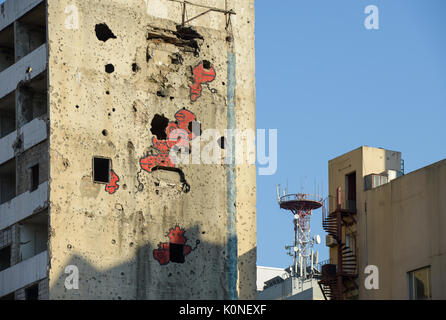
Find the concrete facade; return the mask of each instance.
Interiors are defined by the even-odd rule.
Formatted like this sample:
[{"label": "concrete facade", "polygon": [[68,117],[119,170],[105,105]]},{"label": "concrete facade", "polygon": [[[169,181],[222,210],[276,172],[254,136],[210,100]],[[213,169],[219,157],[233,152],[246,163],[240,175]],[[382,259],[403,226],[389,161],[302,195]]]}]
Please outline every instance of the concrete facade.
[{"label": "concrete facade", "polygon": [[[17,130],[0,140],[15,151],[2,157],[15,163],[17,193],[5,205],[0,222],[7,228],[21,228],[20,235],[30,234],[37,220],[29,220],[35,215],[48,216],[47,267],[46,278],[32,280],[39,285],[39,299],[256,299],[256,176],[255,165],[218,163],[176,164],[170,161],[165,149],[171,128],[181,129],[205,149],[213,137],[201,136],[208,129],[216,129],[221,139],[227,129],[255,130],[254,0],[198,0],[186,5],[186,18],[191,18],[211,8],[210,12],[182,25],[183,4],[179,1],[161,0],[111,0],[106,2],[78,0],[8,1],[2,5],[9,16],[0,18],[0,27],[14,23],[17,42],[25,36],[32,18],[39,18],[43,13],[33,11],[34,6],[42,6],[46,25],[46,45],[40,45],[41,34],[28,33],[30,47],[16,46],[15,62],[0,74],[0,78],[10,74],[15,83],[5,86],[1,98],[15,90],[16,122]],[[19,128],[33,122],[46,125],[45,131],[32,131],[33,140],[7,138],[12,134],[24,137]],[[79,272],[79,289],[68,290],[65,284],[67,266],[75,266]],[[41,195],[26,207],[17,197],[28,193]],[[225,154],[231,150],[231,144],[216,144],[212,151]],[[16,208],[21,208],[23,221],[10,216]],[[11,285],[17,298],[23,297],[24,284],[20,289]],[[107,165],[107,178],[101,182],[98,174]],[[15,69],[29,73],[26,79],[16,74]],[[41,63],[41,51],[46,53],[45,63]]]},{"label": "concrete facade", "polygon": [[[334,210],[337,187],[342,187],[342,208],[347,207],[348,188],[346,176],[356,171],[356,222],[349,226],[343,227],[343,243],[349,237],[357,257],[357,271],[358,277],[355,281],[359,289],[347,293],[344,298],[375,299],[410,299],[409,276],[411,272],[425,268],[430,268],[430,287],[432,299],[446,299],[446,236],[441,232],[446,226],[446,201],[443,196],[446,186],[446,160],[439,162],[406,175],[400,173],[381,184],[370,188],[366,187],[366,177],[371,174],[392,176],[393,171],[401,171],[401,153],[370,147],[362,147],[330,161],[329,167],[330,211]],[[379,271],[379,290],[366,290],[364,283],[368,274],[363,273],[368,265],[375,265]],[[337,264],[337,245],[329,249],[332,263]]]}]

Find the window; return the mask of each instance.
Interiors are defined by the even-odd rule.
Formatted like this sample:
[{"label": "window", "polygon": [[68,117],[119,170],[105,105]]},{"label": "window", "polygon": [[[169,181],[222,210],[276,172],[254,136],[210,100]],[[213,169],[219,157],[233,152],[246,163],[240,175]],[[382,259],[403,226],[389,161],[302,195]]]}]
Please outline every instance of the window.
[{"label": "window", "polygon": [[184,245],[182,244],[177,244],[171,243],[169,244],[170,254],[170,261],[176,263],[184,263],[185,261],[184,249]]},{"label": "window", "polygon": [[38,284],[35,284],[25,289],[25,300],[38,300]]},{"label": "window", "polygon": [[93,179],[95,183],[110,183],[110,159],[97,157],[93,157]]},{"label": "window", "polygon": [[11,160],[0,166],[0,204],[7,202],[14,198],[16,195],[16,162],[15,158]]},{"label": "window", "polygon": [[2,271],[9,268],[11,265],[11,246],[8,246],[1,249],[0,250],[0,271]]},{"label": "window", "polygon": [[353,172],[353,173],[346,175],[346,203],[347,209],[355,211],[356,209],[356,172]]},{"label": "window", "polygon": [[30,188],[31,192],[36,190],[38,188],[39,184],[39,166],[38,164],[31,167],[31,186]]},{"label": "window", "polygon": [[419,269],[408,273],[409,289],[409,300],[428,300],[432,299],[431,273],[430,267],[424,267],[426,268]]}]

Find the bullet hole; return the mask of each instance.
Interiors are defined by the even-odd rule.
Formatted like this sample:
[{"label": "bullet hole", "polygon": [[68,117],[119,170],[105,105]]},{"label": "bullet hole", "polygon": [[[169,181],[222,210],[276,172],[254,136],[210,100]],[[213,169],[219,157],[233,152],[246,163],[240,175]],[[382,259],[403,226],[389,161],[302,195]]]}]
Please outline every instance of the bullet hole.
[{"label": "bullet hole", "polygon": [[96,35],[98,39],[99,40],[105,42],[110,39],[115,39],[117,38],[110,29],[105,23],[101,23],[103,24],[96,24],[95,29]]},{"label": "bullet hole", "polygon": [[117,110],[114,108],[112,108],[112,112],[115,112]]},{"label": "bullet hole", "polygon": [[111,117],[111,113],[108,113],[108,117],[110,118]]},{"label": "bullet hole", "polygon": [[165,131],[168,125],[169,121],[166,117],[162,116],[163,115],[156,114],[152,120],[151,125],[151,133],[156,136],[159,140],[165,140],[167,139],[167,135]]},{"label": "bullet hole", "polygon": [[133,110],[136,114],[137,110],[136,106],[133,106]]},{"label": "bullet hole", "polygon": [[121,276],[124,276],[124,272],[121,272]]},{"label": "bullet hole", "polygon": [[110,95],[110,91],[107,90],[106,93],[108,95]]},{"label": "bullet hole", "polygon": [[140,68],[137,63],[133,63],[132,66],[132,71],[136,73],[136,72],[140,70]]},{"label": "bullet hole", "polygon": [[217,140],[217,141],[219,145],[222,148],[220,149],[225,149],[226,141],[225,137],[222,137]]},{"label": "bullet hole", "polygon": [[226,85],[225,82],[222,82],[222,85],[225,86]]},{"label": "bullet hole", "polygon": [[122,186],[124,191],[125,190],[127,189],[127,185],[125,184]]},{"label": "bullet hole", "polygon": [[111,242],[112,244],[116,244],[116,242],[113,238]]},{"label": "bullet hole", "polygon": [[159,190],[155,190],[156,195],[159,195]]},{"label": "bullet hole", "polygon": [[113,64],[107,64],[105,67],[105,71],[110,74],[114,72],[115,69]]},{"label": "bullet hole", "polygon": [[203,231],[202,234],[205,234],[207,232]]},{"label": "bullet hole", "polygon": [[201,123],[197,121],[191,121],[188,126],[188,130],[194,134],[196,136],[201,136],[202,132],[201,125]]},{"label": "bullet hole", "polygon": [[104,129],[102,132],[103,137],[104,136],[108,136],[108,131]]},{"label": "bullet hole", "polygon": [[171,95],[170,100],[173,101],[174,99],[173,95],[172,97]]},{"label": "bullet hole", "polygon": [[183,64],[183,60],[184,61],[182,56],[178,53],[174,53],[171,57],[171,62],[176,65],[180,65]]},{"label": "bullet hole", "polygon": [[232,37],[231,36],[227,36],[226,39],[227,42],[231,42],[232,41]]},{"label": "bullet hole", "polygon": [[171,277],[172,275],[172,273],[170,273],[169,272],[168,277]]},{"label": "bullet hole", "polygon": [[156,92],[157,96],[165,98],[163,97],[166,97],[166,94],[161,90],[160,90]]},{"label": "bullet hole", "polygon": [[32,67],[28,67],[26,70],[26,74],[27,72],[28,74],[32,72]]},{"label": "bullet hole", "polygon": [[72,245],[70,244],[68,244],[67,247],[70,251],[72,249]]},{"label": "bullet hole", "polygon": [[211,69],[211,63],[207,60],[203,60],[203,68],[207,69],[207,70]]},{"label": "bullet hole", "polygon": [[132,242],[128,245],[131,247],[135,246],[134,245],[134,243]]},{"label": "bullet hole", "polygon": [[78,109],[79,109],[79,105],[76,105],[75,108]]}]

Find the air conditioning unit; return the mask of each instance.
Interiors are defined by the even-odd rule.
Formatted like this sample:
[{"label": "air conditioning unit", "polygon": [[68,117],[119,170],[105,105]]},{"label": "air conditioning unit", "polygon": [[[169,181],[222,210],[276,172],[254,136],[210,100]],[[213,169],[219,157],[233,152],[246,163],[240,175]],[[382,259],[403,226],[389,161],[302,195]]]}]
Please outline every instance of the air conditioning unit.
[{"label": "air conditioning unit", "polygon": [[332,236],[328,234],[327,236],[326,234],[326,246],[328,247],[332,247],[336,246],[337,243],[333,236]]}]

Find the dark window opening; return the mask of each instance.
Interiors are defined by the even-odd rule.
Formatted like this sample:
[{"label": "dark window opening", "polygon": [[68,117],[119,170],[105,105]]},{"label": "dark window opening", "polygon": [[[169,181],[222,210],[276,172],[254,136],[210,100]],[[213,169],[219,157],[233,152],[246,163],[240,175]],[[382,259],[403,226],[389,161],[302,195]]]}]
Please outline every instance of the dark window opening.
[{"label": "dark window opening", "polygon": [[0,138],[2,138],[14,131],[16,129],[15,112],[15,92],[12,93],[1,99],[0,100]]},{"label": "dark window opening", "polygon": [[7,202],[15,198],[16,194],[16,163],[15,158],[11,160],[0,166],[0,204]]},{"label": "dark window opening", "polygon": [[17,61],[24,57],[42,45],[46,42],[46,8],[44,3],[41,3],[18,20],[16,21],[15,32],[16,39],[15,58]]},{"label": "dark window opening", "polygon": [[25,300],[38,300],[38,284],[35,284],[25,289]]},{"label": "dark window opening", "polygon": [[107,185],[110,181],[110,159],[104,158],[95,157],[94,159],[93,157],[93,172],[94,182],[97,183],[107,183]]},{"label": "dark window opening", "polygon": [[178,244],[170,243],[169,247],[170,255],[170,261],[174,263],[184,263],[185,261],[184,249],[184,245],[182,244]]},{"label": "dark window opening", "polygon": [[10,245],[1,249],[0,250],[0,271],[2,271],[11,267],[11,247]]},{"label": "dark window opening", "polygon": [[18,124],[18,128],[29,122],[46,114],[47,114],[47,106],[48,102],[47,95],[47,76],[45,72],[33,79],[29,82],[18,87],[19,93],[17,101],[18,107],[17,114]]},{"label": "dark window opening", "polygon": [[346,175],[346,203],[347,209],[352,210],[356,210],[356,172],[353,172],[353,173]]},{"label": "dark window opening", "polygon": [[39,184],[39,165],[37,164],[32,167],[31,168],[31,191],[35,191],[38,188]]},{"label": "dark window opening", "polygon": [[19,261],[24,261],[35,256],[36,255],[47,250],[48,248],[48,209],[38,214],[34,215],[27,219],[19,223],[19,237],[20,241],[19,252]]},{"label": "dark window opening", "polygon": [[0,31],[0,72],[4,70],[13,65],[15,61],[14,46],[14,25],[12,24]]}]

